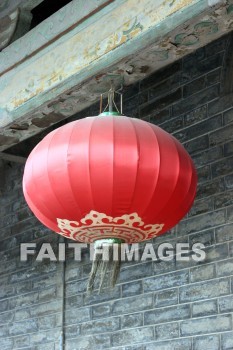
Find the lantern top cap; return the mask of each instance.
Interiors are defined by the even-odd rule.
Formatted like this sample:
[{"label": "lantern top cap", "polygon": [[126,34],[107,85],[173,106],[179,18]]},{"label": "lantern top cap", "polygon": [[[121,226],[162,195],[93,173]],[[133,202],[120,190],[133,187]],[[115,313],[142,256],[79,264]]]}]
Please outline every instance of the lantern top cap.
[{"label": "lantern top cap", "polygon": [[98,115],[101,116],[121,116],[122,114],[116,111],[111,111],[113,112],[108,111],[104,111],[106,112],[102,112],[102,113]]}]

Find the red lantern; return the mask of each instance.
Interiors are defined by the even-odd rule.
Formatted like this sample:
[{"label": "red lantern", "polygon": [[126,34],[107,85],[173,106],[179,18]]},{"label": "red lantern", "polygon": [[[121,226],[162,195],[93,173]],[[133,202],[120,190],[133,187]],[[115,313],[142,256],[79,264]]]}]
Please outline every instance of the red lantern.
[{"label": "red lantern", "polygon": [[191,207],[195,196],[197,179],[193,163],[190,157],[183,147],[176,139],[160,128],[144,121],[123,116],[98,116],[75,121],[57,129],[45,137],[35,148],[31,153],[26,164],[23,181],[24,194],[29,206],[39,220],[50,229],[67,237],[82,242],[92,242],[98,239],[107,238],[118,238],[125,242],[130,243],[146,240],[162,234],[178,223]]},{"label": "red lantern", "polygon": [[[103,238],[112,243],[132,243],[147,240],[164,233],[178,223],[189,210],[195,198],[197,179],[196,173],[192,160],[181,144],[176,139],[160,128],[147,122],[138,119],[134,119],[108,112],[107,114],[83,119],[70,123],[57,129],[46,136],[35,148],[31,153],[26,163],[23,181],[23,188],[26,201],[37,218],[46,226],[52,230],[64,236],[80,242],[100,242]],[[96,272],[95,267],[88,289],[92,289]],[[113,273],[115,282],[117,267]]]}]

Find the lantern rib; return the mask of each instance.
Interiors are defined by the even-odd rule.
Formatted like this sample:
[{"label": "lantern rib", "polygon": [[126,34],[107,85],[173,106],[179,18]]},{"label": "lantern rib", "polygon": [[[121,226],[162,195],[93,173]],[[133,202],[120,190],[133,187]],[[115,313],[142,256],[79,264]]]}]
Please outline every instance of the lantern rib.
[{"label": "lantern rib", "polygon": [[91,198],[91,206],[94,210],[95,206],[95,204],[93,194],[92,184],[91,179],[91,166],[90,157],[91,141],[91,137],[93,130],[94,123],[95,123],[97,119],[96,118],[92,118],[92,122],[89,133],[88,146],[88,155],[89,163],[88,167],[89,179],[89,183]]},{"label": "lantern rib", "polygon": [[114,192],[113,188],[114,190],[115,174],[115,125],[114,127],[115,120],[115,116],[113,119],[113,134],[112,132],[113,138],[113,145],[112,149],[113,155],[112,157],[113,161],[112,168],[113,166],[112,173],[112,195],[111,212],[111,216],[113,216],[114,200]]},{"label": "lantern rib", "polygon": [[[113,191],[114,193],[113,212],[115,212],[115,208],[117,205],[117,215],[122,215],[128,213],[133,194],[134,184],[134,180],[132,180],[132,177],[136,177],[135,171],[132,168],[132,163],[134,168],[134,155],[132,158],[131,155],[132,147],[118,147],[121,143],[123,138],[126,145],[131,145],[132,141],[136,148],[137,142],[133,127],[130,122],[130,118],[122,116],[118,117],[113,117],[113,120],[115,120],[115,128],[114,126],[115,134],[115,151],[114,158],[115,162],[114,171],[114,176],[115,178]],[[120,180],[117,176],[120,172],[120,174],[124,173],[124,179],[120,175]]]},{"label": "lantern rib", "polygon": [[[189,188],[186,195],[186,198],[188,194],[190,197],[190,200],[186,206],[184,206],[186,213],[188,213],[192,206],[196,195],[196,188],[197,176],[195,168],[192,164],[192,161],[190,160],[191,165],[192,169],[193,170],[191,179]],[[192,193],[194,193],[190,196],[190,189],[191,189],[193,188]],[[181,218],[182,219],[183,215]]]},{"label": "lantern rib", "polygon": [[[75,196],[74,194],[73,187],[70,175],[68,160],[66,163],[66,169],[68,178],[71,191],[73,199],[76,205],[79,210],[79,214],[81,215],[81,211],[80,206],[79,206]],[[77,124],[72,124],[74,125],[69,137],[69,140],[67,148],[67,152],[66,157],[67,155],[66,159],[68,159],[69,151],[71,142],[70,142],[75,131],[75,125]]]},{"label": "lantern rib", "polygon": [[[192,171],[189,183],[189,185],[187,188],[187,190],[183,196],[184,199],[186,199],[185,203],[187,204],[184,207],[187,214],[190,208],[191,207],[190,202],[193,203],[193,200],[195,196],[195,192],[194,190],[194,195],[191,196],[191,200],[187,202],[187,197],[190,193],[190,189],[193,185],[194,183],[194,186],[196,182],[195,179],[194,174]],[[179,209],[180,209],[181,213],[179,216],[179,220],[178,221],[177,216],[175,220],[170,220],[170,222],[168,218],[168,224],[167,222],[168,228],[168,230],[178,223],[183,217],[183,208],[182,203],[180,203],[179,208],[178,207],[174,209]],[[189,158],[191,157],[187,157],[190,167],[190,169],[193,169],[192,160]],[[177,149],[179,150],[179,148],[178,149],[177,144],[176,140],[173,139],[173,140],[176,145]],[[178,151],[179,155],[180,158],[180,153]]]},{"label": "lantern rib", "polygon": [[[171,192],[169,197],[168,197],[166,202],[160,209],[157,213],[158,218],[165,209],[166,211],[166,208],[174,194],[174,193],[176,190],[179,179],[179,172],[177,172],[177,174],[175,184],[173,189],[172,192]],[[179,166],[180,168],[180,154],[178,149],[176,143],[175,143],[173,138],[171,138],[172,141],[174,145],[175,150],[176,148],[177,157],[178,155],[177,159],[178,157]],[[175,208],[174,209],[175,211]]]},{"label": "lantern rib", "polygon": [[[49,165],[48,161],[51,145],[53,140],[59,129],[57,129],[55,133],[53,135],[49,143],[47,151],[47,165],[46,169],[48,181],[49,181],[51,190],[59,205],[63,210],[69,218],[69,214],[66,210],[66,207],[61,204],[60,199],[57,197],[56,192],[55,190],[54,192],[53,184],[49,175]],[[57,218],[57,215],[54,216]]]},{"label": "lantern rib", "polygon": [[131,207],[132,207],[132,203],[134,203],[135,196],[135,192],[138,179],[139,168],[140,162],[140,145],[138,136],[137,131],[135,127],[134,120],[133,121],[130,117],[129,120],[130,120],[132,127],[133,127],[137,142],[137,152],[138,156],[137,169],[137,173],[135,179],[133,194],[131,202],[131,206],[130,205],[129,212],[133,211],[132,210]]},{"label": "lantern rib", "polygon": [[[185,215],[181,213],[179,217],[180,218],[173,221],[169,222],[168,223],[168,230],[170,229],[179,223],[179,222],[184,216]],[[183,207],[181,205],[181,209],[186,208],[185,209],[186,213],[187,214],[191,207],[193,203],[193,200],[195,196],[195,192],[194,195],[190,198],[192,198],[192,202],[191,200]],[[192,182],[190,182],[189,191],[192,186]],[[175,221],[175,225],[174,222],[174,221]]]},{"label": "lantern rib", "polygon": [[[46,201],[43,201],[42,199],[43,207],[45,208],[46,212],[53,214],[51,215],[56,218],[56,214],[55,214],[52,209],[51,211],[51,206],[46,205]],[[35,180],[36,177],[34,175],[32,178],[32,181],[34,185],[34,187],[36,190],[37,195],[41,196],[40,195],[40,191],[38,191],[37,187],[38,187],[34,180]],[[33,160],[32,162],[32,175],[34,172],[33,173],[34,166],[33,168],[34,162]],[[41,214],[44,215],[48,220],[48,215],[47,213],[45,214]],[[55,129],[54,134],[53,132],[51,139],[56,131]],[[47,138],[49,136],[48,134]],[[41,212],[41,209],[40,210]]]},{"label": "lantern rib", "polygon": [[[133,119],[134,121],[134,126],[136,131],[137,129],[137,135],[138,137],[138,132],[137,128],[141,128],[143,126],[144,132],[146,127],[148,131],[148,136],[150,132],[154,142],[156,142],[157,145],[158,143],[155,133],[154,133],[152,128],[147,124],[143,124],[142,126],[142,121],[137,119]],[[148,206],[150,202],[154,192],[152,191],[151,195],[149,196],[148,197],[147,201],[143,204],[144,209],[142,208],[142,215]],[[130,209],[131,212],[132,210],[132,206],[134,205],[135,193],[134,194],[132,202]],[[140,172],[140,163],[139,161],[138,172]],[[146,196],[144,194],[144,198],[146,198],[147,197],[147,193]],[[140,147],[140,151],[141,153],[141,149]],[[136,186],[137,188],[137,183]],[[136,125],[138,126],[135,126]]]},{"label": "lantern rib", "polygon": [[157,177],[153,187],[153,190],[146,206],[141,216],[144,217],[144,216],[151,204],[154,194],[156,187],[157,186],[160,174],[161,166],[161,157],[160,146],[159,141],[155,132],[151,125],[148,125],[152,131],[156,140],[158,146],[159,162],[159,169]]},{"label": "lantern rib", "polygon": [[[37,216],[39,220],[43,222],[44,224],[49,221],[49,222],[52,228],[53,226],[55,231],[55,229],[56,225],[50,220],[48,218],[44,213],[42,213],[41,209],[38,208],[35,203],[32,202],[30,196],[26,187],[26,185],[23,180],[23,189],[25,197],[26,198],[30,208],[34,214],[35,215]],[[34,179],[32,176],[32,180],[31,183],[33,186],[34,189],[35,187]],[[31,168],[33,172],[33,164],[31,161]],[[47,207],[45,205],[45,207],[47,211]]]}]

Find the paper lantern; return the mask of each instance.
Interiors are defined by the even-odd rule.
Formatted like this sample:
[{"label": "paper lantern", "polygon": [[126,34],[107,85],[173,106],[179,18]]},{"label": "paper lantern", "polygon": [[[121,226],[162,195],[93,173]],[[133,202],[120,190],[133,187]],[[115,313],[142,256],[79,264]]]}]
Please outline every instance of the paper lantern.
[{"label": "paper lantern", "polygon": [[26,163],[23,180],[23,188],[26,201],[37,218],[46,226],[52,230],[68,238],[81,242],[95,242],[101,239],[113,239],[117,242],[133,243],[143,241],[163,234],[179,222],[189,210],[195,198],[197,179],[195,168],[189,155],[181,144],[172,136],[158,127],[145,121],[124,116],[105,115],[78,120],[67,124],[47,135],[35,148],[31,153]]}]

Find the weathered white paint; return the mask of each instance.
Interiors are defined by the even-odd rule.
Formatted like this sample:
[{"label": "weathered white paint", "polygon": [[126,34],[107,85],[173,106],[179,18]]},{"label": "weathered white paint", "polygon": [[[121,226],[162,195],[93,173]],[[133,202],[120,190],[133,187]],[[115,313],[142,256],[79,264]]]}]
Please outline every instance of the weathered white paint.
[{"label": "weathered white paint", "polygon": [[13,120],[12,116],[10,114],[7,110],[0,107],[0,128],[3,127],[8,124],[12,122]]},{"label": "weathered white paint", "polygon": [[217,4],[222,2],[223,4],[223,0],[208,0],[208,2],[209,6],[213,6]]},{"label": "weathered white paint", "polygon": [[[52,42],[49,41],[35,52],[31,44],[24,50],[33,54],[13,68],[11,60],[7,71],[0,78],[0,106],[8,112],[2,120],[0,138],[0,151],[6,149],[10,144],[29,137],[41,130],[33,124],[33,120],[47,116],[44,124],[48,126],[60,120],[61,116],[68,117],[88,106],[98,99],[98,93],[93,93],[104,76],[109,73],[115,74],[120,73],[124,75],[127,85],[143,78],[148,74],[166,65],[231,30],[232,16],[226,9],[226,5],[222,6],[210,7],[208,0],[181,0],[177,1],[167,0],[162,1],[144,0],[116,0],[103,7],[86,19],[72,28],[68,27],[67,32]],[[8,125],[16,120],[18,124],[27,121],[29,125],[28,130],[10,130]],[[213,25],[214,30],[210,30],[207,36],[203,30],[197,31],[196,26],[207,22]],[[133,65],[133,75],[126,74],[126,68]],[[191,37],[195,37],[195,43],[190,45],[187,41]],[[42,22],[36,30],[44,29]],[[178,44],[174,45],[178,37],[182,39]],[[142,66],[148,68],[146,72],[140,70]],[[6,59],[1,52],[0,61],[3,56],[7,68]],[[56,27],[53,33],[48,35],[50,39],[55,32]],[[1,139],[1,134],[8,137]],[[11,50],[15,47],[13,43]]]},{"label": "weathered white paint", "polygon": [[64,40],[64,37],[48,49],[42,50],[36,55],[30,58],[15,69],[4,74],[0,81],[1,94],[0,95],[0,105],[11,112],[26,103],[34,97],[52,89],[71,77],[80,73],[84,70],[90,69],[91,64],[95,63],[103,57],[107,57],[108,53],[120,47],[124,44],[141,35],[157,25],[175,12],[199,1],[197,0],[185,0],[169,1],[159,0],[155,2],[154,0],[130,0],[126,1],[118,1],[114,2],[116,8],[111,8],[100,16],[95,22],[81,30],[78,27],[72,30],[72,36]]},{"label": "weathered white paint", "polygon": [[[62,36],[70,31],[72,27],[79,25],[80,29],[80,24],[85,18],[90,17],[89,21],[94,21],[93,14],[112,1],[106,0],[93,0],[89,1],[83,0],[73,0],[71,3],[65,6],[59,11],[55,13],[16,41],[10,45],[0,53],[1,64],[0,65],[0,75],[11,68],[21,64],[22,61],[35,54],[39,50],[47,46],[52,44],[56,40],[58,36]],[[24,4],[30,6],[29,0],[25,3],[20,2],[21,8]],[[24,12],[27,8],[23,9]],[[35,0],[32,1],[34,4]]]}]

